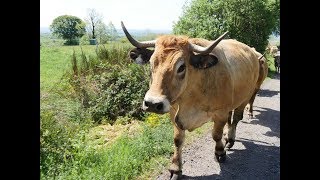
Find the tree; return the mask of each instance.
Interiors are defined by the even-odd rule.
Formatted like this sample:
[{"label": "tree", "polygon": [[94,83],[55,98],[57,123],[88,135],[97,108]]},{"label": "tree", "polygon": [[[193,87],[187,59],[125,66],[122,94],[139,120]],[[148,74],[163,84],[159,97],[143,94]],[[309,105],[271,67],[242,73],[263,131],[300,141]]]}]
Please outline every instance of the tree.
[{"label": "tree", "polygon": [[109,36],[111,41],[113,41],[117,39],[118,38],[118,34],[116,29],[112,22],[110,21],[108,25],[107,32],[108,30],[108,34]]},{"label": "tree", "polygon": [[229,31],[228,37],[235,39],[255,48],[260,52],[264,52],[265,49],[268,43],[268,39],[272,32],[280,34],[280,23],[280,8],[278,0],[193,0],[188,7],[187,3],[183,8],[183,14],[180,18],[177,23],[174,24],[173,29],[174,34],[184,34],[193,37],[199,37],[209,39],[213,39],[224,33],[225,31]]},{"label": "tree", "polygon": [[63,39],[67,40],[66,44],[77,44],[77,40],[84,35],[86,31],[85,28],[85,23],[79,18],[75,16],[67,15],[63,15],[54,19],[51,25],[50,24],[50,29],[53,33],[53,34],[63,38]]},{"label": "tree", "polygon": [[103,23],[98,24],[96,28],[96,30],[97,38],[100,44],[104,44],[108,42],[107,41],[111,38],[110,37],[107,31],[108,31],[108,27],[102,22]]},{"label": "tree", "polygon": [[273,14],[272,16],[275,20],[273,21],[275,21],[275,25],[272,31],[274,35],[278,36],[279,35],[280,37],[280,4],[279,0],[276,0],[270,3],[270,7],[269,7],[271,10]]},{"label": "tree", "polygon": [[85,18],[85,20],[87,24],[87,28],[90,33],[90,34],[93,40],[94,38],[95,40],[97,33],[96,35],[97,30],[96,29],[98,26],[103,27],[103,23],[102,18],[103,20],[103,15],[99,13],[94,9],[88,9],[87,18]]}]

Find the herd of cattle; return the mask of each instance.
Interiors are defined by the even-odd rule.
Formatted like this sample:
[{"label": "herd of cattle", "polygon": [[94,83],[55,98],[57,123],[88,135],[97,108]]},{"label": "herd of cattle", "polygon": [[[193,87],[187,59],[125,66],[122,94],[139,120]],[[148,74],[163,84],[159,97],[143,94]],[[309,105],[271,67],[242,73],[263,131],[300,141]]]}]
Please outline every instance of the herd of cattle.
[{"label": "herd of cattle", "polygon": [[[226,158],[226,149],[230,148],[234,145],[236,133],[236,128],[238,123],[243,117],[245,107],[249,105],[249,113],[252,118],[252,107],[255,97],[268,73],[268,67],[266,58],[252,47],[233,39],[224,39],[227,33],[225,33],[215,40],[211,41],[200,38],[190,38],[186,36],[172,35],[163,35],[154,40],[141,42],[134,39],[129,33],[121,21],[122,28],[127,38],[135,48],[129,52],[130,58],[139,64],[150,64],[151,72],[151,77],[149,89],[146,93],[142,105],[142,109],[146,111],[160,114],[169,113],[174,131],[174,152],[171,165],[169,169],[171,173],[171,179],[177,179],[181,177],[182,173],[182,148],[185,137],[185,130],[192,131],[209,121],[213,121],[212,136],[216,143],[215,148],[215,157],[218,162],[224,162]],[[278,64],[280,68],[280,57]]]}]

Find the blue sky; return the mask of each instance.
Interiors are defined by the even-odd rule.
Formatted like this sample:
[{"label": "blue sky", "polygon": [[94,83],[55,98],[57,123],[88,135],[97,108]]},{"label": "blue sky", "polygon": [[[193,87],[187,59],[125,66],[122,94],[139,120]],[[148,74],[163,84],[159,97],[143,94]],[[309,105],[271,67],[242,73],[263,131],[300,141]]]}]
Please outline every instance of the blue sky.
[{"label": "blue sky", "polygon": [[120,21],[123,21],[127,28],[132,29],[139,29],[143,30],[147,29],[152,30],[172,30],[173,22],[177,22],[182,13],[182,8],[185,3],[191,0],[40,0],[40,27],[49,27],[53,20],[55,18],[61,15],[73,15],[83,19],[86,17],[88,8],[94,9],[103,15],[105,24],[108,24],[111,20],[116,28],[121,28]]}]

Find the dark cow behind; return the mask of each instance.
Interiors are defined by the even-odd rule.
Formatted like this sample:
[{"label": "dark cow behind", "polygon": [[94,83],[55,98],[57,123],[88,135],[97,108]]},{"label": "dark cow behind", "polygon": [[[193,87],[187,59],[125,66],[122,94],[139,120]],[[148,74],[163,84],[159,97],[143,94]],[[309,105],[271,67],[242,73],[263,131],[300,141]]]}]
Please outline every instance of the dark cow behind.
[{"label": "dark cow behind", "polygon": [[274,63],[276,70],[277,73],[280,73],[280,51],[279,51],[275,54],[274,55]]}]

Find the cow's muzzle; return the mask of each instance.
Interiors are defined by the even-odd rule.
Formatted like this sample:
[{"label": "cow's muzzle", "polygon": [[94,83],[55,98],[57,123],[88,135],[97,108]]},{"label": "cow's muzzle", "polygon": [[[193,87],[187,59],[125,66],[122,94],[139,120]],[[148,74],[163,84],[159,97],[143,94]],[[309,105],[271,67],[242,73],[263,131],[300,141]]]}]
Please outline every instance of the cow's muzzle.
[{"label": "cow's muzzle", "polygon": [[148,93],[147,93],[143,102],[142,108],[144,111],[153,112],[159,114],[163,114],[169,112],[170,105],[169,102],[166,98],[162,96],[158,97],[152,96],[148,96]]}]

